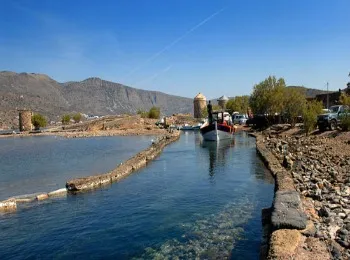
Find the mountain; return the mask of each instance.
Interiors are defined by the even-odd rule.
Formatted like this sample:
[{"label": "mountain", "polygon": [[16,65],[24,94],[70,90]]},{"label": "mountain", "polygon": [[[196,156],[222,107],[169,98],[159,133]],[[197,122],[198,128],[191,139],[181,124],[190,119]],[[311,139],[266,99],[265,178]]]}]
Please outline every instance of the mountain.
[{"label": "mountain", "polygon": [[50,120],[59,121],[62,114],[66,113],[79,112],[87,114],[100,115],[128,113],[136,113],[138,109],[147,110],[154,106],[160,107],[162,113],[167,115],[175,113],[192,113],[193,109],[193,99],[170,95],[156,91],[150,91],[133,88],[117,83],[107,81],[97,78],[91,78],[78,82],[73,82],[59,83],[46,75],[31,73],[19,73],[4,71],[0,73],[0,128],[4,125],[17,125],[19,120],[15,117],[19,116],[17,110],[25,108],[46,115]]},{"label": "mountain", "polygon": [[[307,98],[315,98],[316,96],[317,95],[322,94],[326,94],[327,92],[327,91],[316,89],[311,88],[307,88],[303,86],[287,86],[288,88],[292,88],[299,89],[304,93]],[[214,98],[216,99],[212,99],[211,102],[212,104],[216,105],[218,104],[217,99],[219,98]],[[232,99],[236,96],[230,96],[227,98]],[[328,93],[331,93],[335,91],[333,91],[328,91]]]},{"label": "mountain", "polygon": [[[316,96],[317,95],[322,94],[326,94],[327,92],[327,91],[316,89],[308,88],[301,86],[288,86],[289,88],[293,88],[302,90],[305,94],[307,98],[315,98]],[[333,91],[328,91],[328,93],[331,93],[335,91]]]}]

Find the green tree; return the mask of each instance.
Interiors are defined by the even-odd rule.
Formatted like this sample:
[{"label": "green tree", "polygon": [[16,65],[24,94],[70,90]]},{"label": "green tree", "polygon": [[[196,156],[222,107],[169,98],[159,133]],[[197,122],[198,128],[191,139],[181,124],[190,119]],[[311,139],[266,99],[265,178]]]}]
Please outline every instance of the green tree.
[{"label": "green tree", "polygon": [[[349,131],[350,129],[350,111],[346,111],[348,112],[342,114],[340,117],[341,124],[340,125],[343,131]],[[350,95],[346,94],[347,93],[342,93],[340,97],[340,102],[343,106],[344,105],[350,106]]]},{"label": "green tree", "polygon": [[68,114],[64,114],[66,115],[63,115],[61,121],[63,122],[61,123],[65,125],[68,124],[70,122],[71,116]]},{"label": "green tree", "polygon": [[249,96],[236,96],[228,101],[226,105],[226,107],[229,111],[231,113],[238,111],[238,112],[243,114],[247,113],[247,112],[249,105]]},{"label": "green tree", "polygon": [[148,115],[148,117],[151,118],[155,119],[159,119],[160,115],[160,108],[158,107],[153,107],[149,110]]},{"label": "green tree", "polygon": [[342,93],[340,97],[340,102],[342,105],[346,105],[350,106],[350,95],[348,95],[344,93]]},{"label": "green tree", "polygon": [[322,111],[323,106],[322,102],[317,101],[313,100],[306,103],[305,107],[304,105],[303,113],[304,129],[306,134],[308,135],[311,131],[315,129],[317,124],[317,115],[321,113]]},{"label": "green tree", "polygon": [[33,126],[34,124],[35,130],[39,130],[41,126],[42,127],[45,127],[47,125],[47,121],[46,121],[45,117],[40,114],[34,114],[31,119]]},{"label": "green tree", "polygon": [[[206,107],[202,109],[202,118],[204,118],[208,117],[208,114],[207,107]],[[217,104],[212,104],[212,111],[221,110],[221,107]]]},{"label": "green tree", "polygon": [[80,121],[82,117],[83,116],[79,113],[77,113],[73,115],[73,119],[75,122],[76,123],[80,122]]},{"label": "green tree", "polygon": [[350,111],[346,112],[348,113],[342,113],[339,118],[340,118],[340,126],[343,131],[349,131],[350,129]]},{"label": "green tree", "polygon": [[253,92],[249,100],[249,104],[255,114],[266,114],[273,115],[276,113],[281,113],[283,109],[284,96],[284,92],[286,85],[284,79],[279,77],[278,81],[275,76],[269,76],[268,78],[258,84],[254,86]]},{"label": "green tree", "polygon": [[303,90],[296,88],[289,88],[289,87],[284,89],[284,105],[283,112],[284,110],[284,115],[293,128],[294,127],[297,119],[297,117],[302,115],[306,104],[306,100],[305,93]]}]

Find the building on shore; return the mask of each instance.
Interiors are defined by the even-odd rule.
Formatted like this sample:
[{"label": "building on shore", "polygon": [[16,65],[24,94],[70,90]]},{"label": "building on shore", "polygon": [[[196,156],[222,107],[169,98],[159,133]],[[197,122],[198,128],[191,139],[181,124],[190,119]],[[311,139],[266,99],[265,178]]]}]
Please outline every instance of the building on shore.
[{"label": "building on shore", "polygon": [[194,103],[194,118],[203,118],[203,114],[202,116],[203,111],[206,107],[206,98],[203,94],[199,93],[195,96],[193,103]]},{"label": "building on shore", "polygon": [[218,102],[218,104],[221,108],[222,109],[224,110],[226,107],[226,105],[229,99],[227,96],[224,95],[222,96],[217,100]]},{"label": "building on shore", "polygon": [[328,106],[329,107],[335,105],[339,105],[340,99],[341,94],[344,93],[348,95],[350,95],[350,84],[348,84],[347,88],[344,90],[339,89],[339,91],[322,94],[319,94],[313,99],[322,102],[324,107],[327,108],[327,104]]},{"label": "building on shore", "polygon": [[31,110],[23,109],[22,110],[18,110],[19,114],[19,131],[23,132],[24,131],[30,131],[33,129],[32,120],[32,116],[33,114]]}]

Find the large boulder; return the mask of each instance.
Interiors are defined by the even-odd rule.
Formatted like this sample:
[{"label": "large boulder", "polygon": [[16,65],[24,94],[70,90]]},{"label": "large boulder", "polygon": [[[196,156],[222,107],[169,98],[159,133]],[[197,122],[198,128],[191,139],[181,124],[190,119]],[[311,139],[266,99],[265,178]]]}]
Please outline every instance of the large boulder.
[{"label": "large boulder", "polygon": [[273,229],[296,229],[301,230],[306,228],[307,224],[307,216],[304,212],[302,206],[301,200],[298,191],[276,191],[273,206],[271,221]]}]

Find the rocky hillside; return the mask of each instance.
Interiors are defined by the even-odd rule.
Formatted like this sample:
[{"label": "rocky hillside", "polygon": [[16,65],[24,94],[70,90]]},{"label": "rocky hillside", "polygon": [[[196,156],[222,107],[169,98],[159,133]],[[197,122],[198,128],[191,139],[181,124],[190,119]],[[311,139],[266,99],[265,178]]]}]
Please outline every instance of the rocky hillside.
[{"label": "rocky hillside", "polygon": [[97,78],[90,78],[80,82],[74,82],[60,83],[43,74],[6,72],[0,72],[0,128],[17,124],[17,109],[22,108],[26,108],[43,114],[51,120],[58,121],[62,114],[70,112],[78,112],[95,115],[101,115],[127,113],[136,113],[138,109],[147,110],[153,106],[160,107],[163,114],[184,113],[192,113],[193,107],[192,99],[169,95],[162,92],[141,90],[129,87]]},{"label": "rocky hillside", "polygon": [[[324,90],[323,90],[308,88],[301,86],[289,86],[287,87],[292,88],[299,89],[304,92],[307,98],[315,98],[317,94],[318,95],[321,94],[325,94],[328,92]],[[330,93],[335,92],[333,91],[327,91]]]}]

